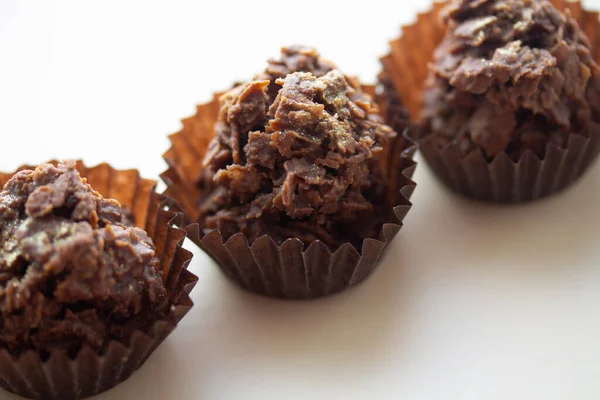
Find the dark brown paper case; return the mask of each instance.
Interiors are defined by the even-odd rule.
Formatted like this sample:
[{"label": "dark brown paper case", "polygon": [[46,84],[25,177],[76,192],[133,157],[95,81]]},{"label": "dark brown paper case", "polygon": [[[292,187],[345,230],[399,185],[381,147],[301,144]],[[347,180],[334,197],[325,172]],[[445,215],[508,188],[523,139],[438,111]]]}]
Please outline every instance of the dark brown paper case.
[{"label": "dark brown paper case", "polygon": [[[146,331],[135,331],[127,344],[112,340],[103,353],[99,354],[86,345],[71,359],[62,351],[53,351],[42,359],[36,351],[28,351],[15,358],[6,349],[0,350],[0,387],[26,398],[50,400],[56,399],[65,400],[84,398],[95,395],[112,388],[126,379],[145,362],[153,352],[172,331],[193,305],[189,295],[198,278],[186,269],[193,255],[181,246],[186,232],[174,226],[181,223],[182,215],[166,209],[172,201],[154,191],[157,182],[141,178],[136,170],[116,170],[105,163],[88,169],[82,162],[77,162],[77,169],[93,188],[105,197],[116,199],[125,207],[132,211],[135,225],[146,230],[156,246],[156,253],[160,260],[164,283],[171,303],[170,314],[157,321]],[[15,173],[0,173],[0,188]],[[23,166],[17,170],[36,168]]]},{"label": "dark brown paper case", "polygon": [[[535,200],[559,192],[581,177],[595,160],[600,152],[600,127],[595,124],[589,138],[574,134],[570,135],[565,147],[560,148],[550,144],[546,147],[545,156],[541,159],[530,151],[525,151],[516,162],[503,153],[488,161],[482,151],[473,151],[463,158],[456,143],[442,148],[436,143],[435,136],[423,131],[413,130],[412,135],[419,145],[419,149],[428,165],[444,184],[458,193],[480,200],[498,202],[522,202]],[[411,118],[415,121],[419,121],[423,90],[428,74],[428,64],[432,62],[435,49],[444,37],[445,27],[439,15],[447,2],[436,2],[430,11],[418,15],[416,22],[402,28],[402,35],[390,42],[390,53],[381,58],[384,73],[379,77],[393,82],[393,87],[409,111]],[[600,32],[599,13],[585,10],[579,1],[550,0],[560,10],[569,9],[589,38],[594,59],[600,63]]]},{"label": "dark brown paper case", "polygon": [[[198,224],[199,216],[197,208],[201,193],[195,183],[202,168],[202,162],[207,146],[213,135],[213,128],[219,110],[218,93],[211,102],[198,106],[196,115],[183,120],[183,130],[170,136],[171,147],[163,156],[169,167],[161,176],[167,185],[166,195],[175,199],[190,224],[186,228],[189,238],[214,259],[226,276],[247,290],[272,297],[295,299],[317,298],[339,292],[364,280],[375,268],[383,252],[401,228],[403,219],[411,207],[409,199],[416,185],[411,179],[416,165],[412,159],[415,149],[414,143],[399,133],[390,148],[389,170],[393,172],[391,181],[396,182],[396,188],[391,191],[391,204],[395,205],[390,220],[385,223],[376,238],[363,240],[362,249],[357,249],[349,243],[345,243],[333,252],[324,244],[318,241],[307,247],[299,239],[291,238],[278,246],[269,236],[263,236],[251,244],[241,232],[224,241],[220,231],[204,232]],[[366,87],[366,92],[374,94],[374,87]]]}]

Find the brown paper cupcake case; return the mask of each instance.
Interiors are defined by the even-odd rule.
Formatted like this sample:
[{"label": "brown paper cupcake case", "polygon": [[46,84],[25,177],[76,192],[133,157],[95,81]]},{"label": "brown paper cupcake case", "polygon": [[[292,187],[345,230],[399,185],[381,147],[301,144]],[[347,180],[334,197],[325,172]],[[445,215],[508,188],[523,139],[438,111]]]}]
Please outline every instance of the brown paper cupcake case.
[{"label": "brown paper cupcake case", "polygon": [[[194,183],[202,168],[202,160],[208,144],[213,135],[213,126],[217,116],[219,105],[218,100],[219,94],[215,94],[213,101],[198,106],[196,115],[183,120],[183,130],[170,136],[171,147],[163,156],[169,167],[161,176],[167,185],[166,195],[175,199],[190,224],[186,228],[188,237],[211,257],[228,277],[242,287],[256,293],[279,298],[302,299],[325,296],[341,291],[362,281],[374,270],[383,252],[401,228],[403,219],[411,207],[409,199],[416,185],[410,179],[416,166],[412,159],[415,149],[414,142],[399,134],[393,145],[393,150],[389,162],[389,170],[394,172],[391,181],[398,182],[393,194],[394,213],[382,228],[377,238],[364,240],[360,250],[347,242],[333,252],[324,244],[317,241],[306,248],[300,240],[293,238],[278,246],[269,236],[263,236],[250,245],[243,234],[239,233],[224,241],[219,231],[204,232],[196,222],[199,218],[196,206],[200,197],[199,189]],[[374,87],[365,87],[366,92],[374,94]]]},{"label": "brown paper cupcake case", "polygon": [[[481,151],[473,151],[463,158],[457,146],[452,144],[444,148],[437,147],[434,137],[415,128],[412,133],[426,162],[441,181],[453,190],[466,196],[486,201],[503,202],[519,202],[535,200],[555,193],[565,188],[582,176],[600,153],[600,130],[588,138],[574,134],[570,135],[566,147],[562,148],[548,144],[543,160],[528,150],[515,162],[504,153],[489,161]],[[402,36],[390,42],[390,53],[381,58],[384,73],[379,77],[398,93],[414,121],[419,119],[422,92],[428,75],[428,63],[433,61],[434,50],[444,37],[445,27],[440,18],[440,12],[447,2],[436,2],[430,11],[418,15],[416,22],[402,28]],[[560,10],[569,9],[589,38],[594,58],[600,64],[600,32],[599,13],[585,10],[579,1],[549,0]],[[395,94],[388,90],[388,95]]]},{"label": "brown paper cupcake case", "polygon": [[[29,351],[15,358],[5,349],[0,350],[0,387],[24,397],[47,400],[58,399],[65,400],[89,397],[112,388],[129,377],[134,371],[141,367],[151,354],[172,331],[193,305],[189,295],[198,278],[186,269],[193,255],[181,247],[186,232],[174,226],[181,223],[181,214],[165,209],[172,201],[154,191],[157,182],[141,178],[136,170],[116,170],[105,163],[88,169],[82,162],[78,162],[77,167],[81,175],[86,177],[91,186],[104,196],[117,199],[123,206],[131,211],[136,225],[146,230],[156,246],[156,252],[161,262],[164,283],[170,298],[171,312],[164,318],[155,322],[147,332],[135,331],[128,344],[112,340],[103,353],[99,354],[87,346],[83,347],[73,360],[62,351],[53,351],[43,357],[35,351]],[[0,173],[0,188],[15,173]],[[33,167],[22,166],[19,170]]]}]

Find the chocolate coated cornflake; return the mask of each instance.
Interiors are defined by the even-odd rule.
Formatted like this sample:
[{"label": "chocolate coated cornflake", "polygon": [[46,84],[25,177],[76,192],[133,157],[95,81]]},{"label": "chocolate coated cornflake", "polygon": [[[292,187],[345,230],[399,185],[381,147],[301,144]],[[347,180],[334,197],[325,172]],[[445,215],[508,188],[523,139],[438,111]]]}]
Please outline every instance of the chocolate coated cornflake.
[{"label": "chocolate coated cornflake", "polygon": [[49,164],[41,165],[33,171],[27,170],[15,174],[6,184],[0,194],[0,344],[15,354],[30,349],[46,352],[56,348],[66,349],[73,355],[84,343],[101,352],[110,339],[126,341],[134,329],[142,329],[164,311],[166,296],[159,271],[159,264],[152,241],[143,230],[123,225],[121,205],[115,200],[106,199],[92,189],[79,175],[72,161],[56,166]]},{"label": "chocolate coated cornflake", "polygon": [[[389,142],[397,133],[383,124],[371,99],[361,91],[357,82],[344,76],[328,62],[322,61],[314,50],[297,47],[283,50],[282,61],[271,61],[267,70],[252,81],[234,88],[221,98],[221,107],[214,138],[205,157],[201,183],[207,195],[201,205],[201,225],[206,229],[219,229],[226,238],[242,231],[251,242],[266,233],[279,242],[294,236],[308,243],[318,239],[333,247],[349,240],[357,245],[362,238],[374,236],[390,208],[384,206],[387,185],[384,161],[389,155]],[[309,72],[297,72],[302,68]]]},{"label": "chocolate coated cornflake", "polygon": [[584,135],[600,134],[600,70],[592,58],[589,42],[573,18],[558,11],[547,0],[461,0],[452,2],[444,12],[448,30],[445,38],[436,51],[429,82],[424,97],[424,118],[429,130],[438,136],[440,147],[452,142],[459,144],[464,155],[478,147],[490,158],[505,151],[516,160],[526,148],[543,158],[547,143],[565,146],[569,133]]}]

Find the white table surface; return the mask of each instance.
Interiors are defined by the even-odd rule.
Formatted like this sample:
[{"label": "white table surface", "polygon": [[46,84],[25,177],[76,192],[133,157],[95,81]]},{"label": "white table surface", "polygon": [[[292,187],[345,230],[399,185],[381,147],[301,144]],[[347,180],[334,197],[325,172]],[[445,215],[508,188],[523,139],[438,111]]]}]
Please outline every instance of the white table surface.
[{"label": "white table surface", "polygon": [[[415,176],[418,186],[404,227],[373,277],[358,288],[337,296],[314,302],[277,301],[245,293],[226,280],[204,254],[197,250],[190,268],[201,278],[192,295],[196,306],[141,370],[119,387],[97,397],[102,400],[285,399],[398,399],[419,400],[558,399],[596,400],[600,398],[600,165],[596,165],[576,186],[554,198],[524,206],[486,206],[457,198],[441,188],[421,163]],[[283,44],[312,43],[347,72],[372,83],[379,68],[377,58],[386,51],[387,41],[397,34],[400,23],[410,22],[416,11],[428,8],[429,0],[395,1],[371,0],[358,7],[347,1],[249,1],[239,5],[233,2],[52,1],[0,0],[0,170],[11,170],[21,163],[38,163],[51,158],[82,158],[89,164],[107,161],[120,168],[138,167],[145,176],[155,178],[166,167],[160,156],[168,147],[166,135],[179,129],[179,119],[193,112],[195,104],[207,100],[211,93],[258,72]],[[586,5],[600,9],[600,0],[588,0]],[[0,399],[14,399],[2,391]]]}]

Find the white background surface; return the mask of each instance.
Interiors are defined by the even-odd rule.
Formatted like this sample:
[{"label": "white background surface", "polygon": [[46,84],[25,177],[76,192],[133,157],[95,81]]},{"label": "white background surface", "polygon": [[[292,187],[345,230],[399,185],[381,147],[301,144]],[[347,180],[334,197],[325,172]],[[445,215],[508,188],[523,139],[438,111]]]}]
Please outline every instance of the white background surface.
[{"label": "white background surface", "polygon": [[[567,192],[546,201],[515,207],[486,206],[462,200],[441,189],[421,163],[415,176],[418,186],[404,227],[373,277],[356,289],[328,299],[303,303],[272,300],[245,293],[227,281],[199,250],[190,267],[201,279],[192,295],[196,305],[175,331],[137,374],[117,388],[98,397],[103,400],[282,399],[396,399],[420,400],[557,399],[598,400],[600,391],[600,164]],[[359,6],[348,1],[260,1],[232,2],[52,1],[0,0],[0,170],[12,170],[21,163],[38,163],[51,158],[82,158],[91,165],[105,160],[120,168],[138,167],[146,177],[156,177],[166,167],[160,156],[168,147],[166,135],[179,129],[179,119],[193,112],[195,104],[207,100],[212,93],[258,72],[283,44],[302,43],[315,45],[346,72],[372,83],[379,68],[377,58],[386,51],[387,43],[417,12],[430,6],[427,0],[367,1]],[[584,4],[600,10],[600,0],[587,0]],[[2,391],[0,399],[14,398]]]}]

